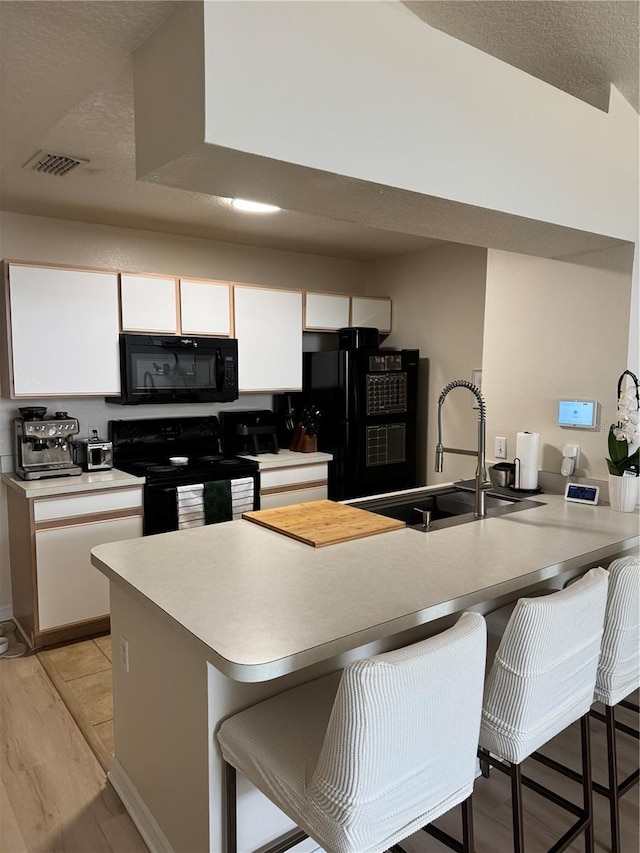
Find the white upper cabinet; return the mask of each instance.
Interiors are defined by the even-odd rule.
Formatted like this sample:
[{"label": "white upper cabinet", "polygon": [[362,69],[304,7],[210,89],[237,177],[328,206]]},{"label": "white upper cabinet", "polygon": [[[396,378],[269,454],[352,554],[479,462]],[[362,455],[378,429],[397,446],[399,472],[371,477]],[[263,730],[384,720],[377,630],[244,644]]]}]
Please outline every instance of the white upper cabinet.
[{"label": "white upper cabinet", "polygon": [[120,288],[122,332],[150,332],[166,334],[178,334],[178,296],[177,279],[172,277],[143,275],[123,273],[120,276]]},{"label": "white upper cabinet", "polygon": [[118,275],[113,273],[18,264],[9,264],[7,268],[5,309],[7,313],[7,349],[3,354],[3,393],[11,398],[53,396],[92,395],[98,396],[118,394],[120,390],[118,342]]},{"label": "white upper cabinet", "polygon": [[235,334],[238,340],[239,378],[239,391],[290,391],[301,390],[302,383],[302,292],[240,285],[236,284],[234,290]]},{"label": "white upper cabinet", "polygon": [[131,274],[122,273],[120,277],[122,332],[148,332],[162,334],[183,334],[209,336],[232,336],[231,287],[229,282],[220,281]]},{"label": "white upper cabinet", "polygon": [[306,291],[305,296],[304,330],[336,331],[349,325],[350,311],[350,297],[345,295]]},{"label": "white upper cabinet", "polygon": [[377,328],[380,332],[387,333],[391,331],[391,299],[387,297],[357,297],[353,296],[351,302],[351,316],[350,325]]},{"label": "white upper cabinet", "polygon": [[232,336],[231,297],[231,286],[229,282],[180,278],[181,333],[184,334],[209,336]]}]

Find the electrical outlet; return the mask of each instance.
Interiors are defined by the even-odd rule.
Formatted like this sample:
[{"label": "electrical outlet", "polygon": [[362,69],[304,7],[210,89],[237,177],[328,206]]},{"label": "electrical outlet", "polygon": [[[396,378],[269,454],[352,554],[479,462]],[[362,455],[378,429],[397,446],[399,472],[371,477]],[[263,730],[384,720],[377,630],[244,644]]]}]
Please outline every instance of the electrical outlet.
[{"label": "electrical outlet", "polygon": [[495,458],[500,459],[507,459],[507,441],[506,437],[495,437],[494,444],[494,452]]},{"label": "electrical outlet", "polygon": [[120,662],[125,672],[129,673],[129,647],[127,638],[123,635],[120,635]]},{"label": "electrical outlet", "polygon": [[93,438],[95,432],[95,437],[99,437],[100,434],[98,425],[89,425],[88,430],[88,436],[89,438]]}]

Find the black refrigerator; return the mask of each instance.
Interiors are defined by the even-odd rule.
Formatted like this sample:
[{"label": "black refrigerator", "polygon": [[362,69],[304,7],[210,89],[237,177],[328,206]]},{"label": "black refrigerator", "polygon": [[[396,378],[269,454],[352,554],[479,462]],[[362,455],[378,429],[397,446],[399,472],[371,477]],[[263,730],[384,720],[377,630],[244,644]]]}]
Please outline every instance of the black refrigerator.
[{"label": "black refrigerator", "polygon": [[304,398],[317,406],[321,413],[317,449],[334,454],[329,468],[328,497],[333,500],[342,500],[414,487],[417,483],[416,429],[419,351],[414,349],[343,349],[329,352],[307,352],[304,356]]}]

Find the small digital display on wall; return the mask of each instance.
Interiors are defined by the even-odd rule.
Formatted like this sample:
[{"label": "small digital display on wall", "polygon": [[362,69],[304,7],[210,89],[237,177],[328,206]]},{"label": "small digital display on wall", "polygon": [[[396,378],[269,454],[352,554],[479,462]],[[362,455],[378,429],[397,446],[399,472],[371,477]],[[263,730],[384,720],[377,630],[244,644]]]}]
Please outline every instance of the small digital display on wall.
[{"label": "small digital display on wall", "polygon": [[598,402],[594,400],[580,400],[560,399],[558,405],[558,424],[562,427],[586,429],[596,429],[598,416]]}]

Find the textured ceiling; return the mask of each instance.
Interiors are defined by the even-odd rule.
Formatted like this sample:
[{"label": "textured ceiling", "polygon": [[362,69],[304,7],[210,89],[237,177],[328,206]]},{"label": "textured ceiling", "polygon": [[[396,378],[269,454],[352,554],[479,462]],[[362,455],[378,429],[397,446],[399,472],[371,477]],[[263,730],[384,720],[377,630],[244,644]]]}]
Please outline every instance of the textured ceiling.
[{"label": "textured ceiling", "polygon": [[640,3],[634,0],[409,0],[403,4],[426,23],[603,110],[609,107],[609,83],[613,84],[638,112],[640,55],[639,28]]},{"label": "textured ceiling", "polygon": [[[372,259],[419,250],[442,241],[403,232],[403,227],[388,230],[285,211],[272,217],[253,217],[233,211],[222,198],[136,181],[131,52],[175,9],[175,1],[83,0],[78,1],[0,0],[0,208],[9,211],[114,225],[356,259]],[[637,53],[634,74],[628,71],[633,38],[637,51],[637,3],[566,0],[540,3],[523,0],[504,2],[437,2],[405,4],[423,20],[595,104],[612,79],[630,101],[637,97]],[[40,149],[63,153],[91,161],[63,178],[41,175],[22,167]],[[609,14],[606,25],[585,7],[613,7],[621,14]],[[631,35],[620,34],[625,21]]]}]

